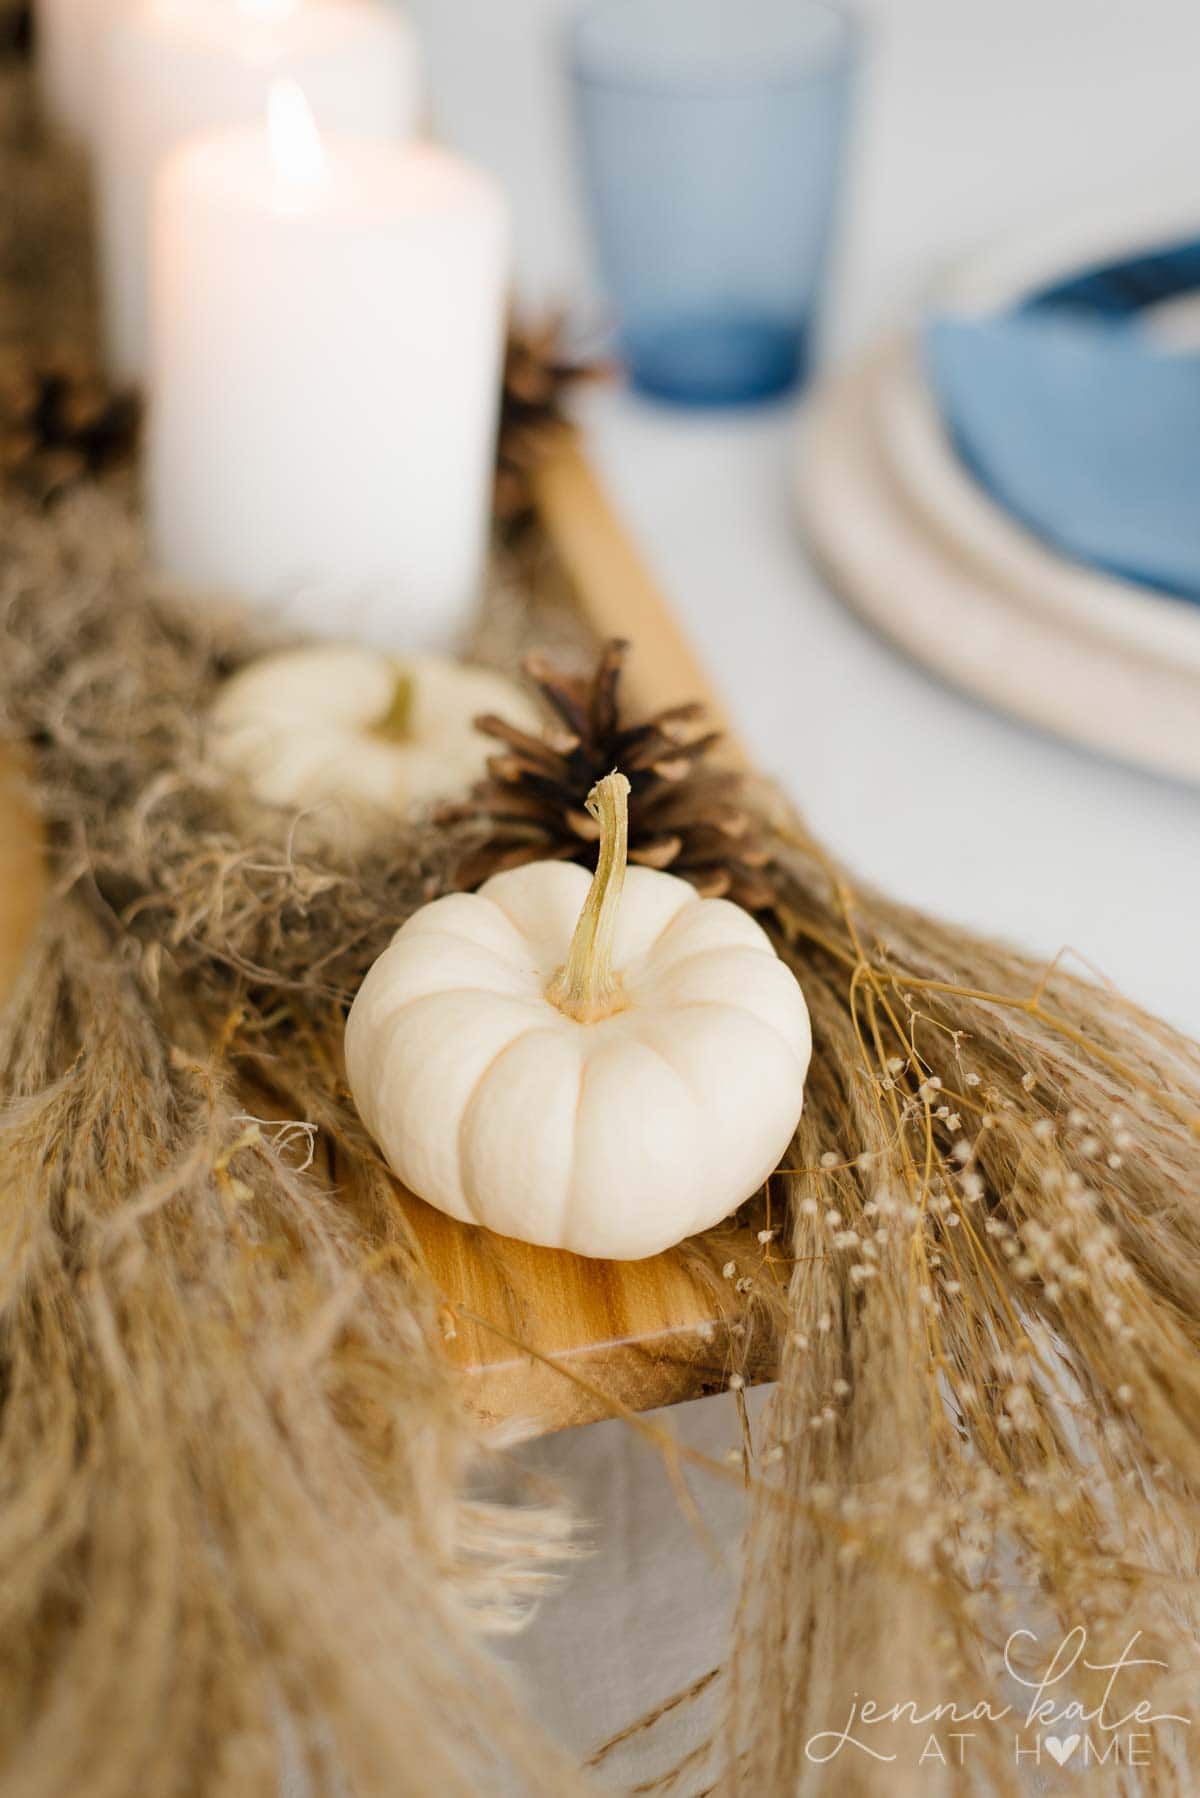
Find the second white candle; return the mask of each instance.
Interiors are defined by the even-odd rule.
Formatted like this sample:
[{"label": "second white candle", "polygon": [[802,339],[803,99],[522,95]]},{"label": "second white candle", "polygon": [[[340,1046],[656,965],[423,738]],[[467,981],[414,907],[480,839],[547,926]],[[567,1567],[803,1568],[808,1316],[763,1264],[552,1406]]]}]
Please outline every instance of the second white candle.
[{"label": "second white candle", "polygon": [[308,627],[395,644],[445,645],[473,605],[485,548],[508,268],[508,214],[490,178],[434,148],[318,139],[298,89],[274,89],[273,129],[221,134],[176,152],[157,183],[152,248],[152,397],[148,469],[153,540],[166,569],[196,585],[247,594],[279,606]]},{"label": "second white candle", "polygon": [[168,153],[192,135],[263,119],[270,87],[283,77],[299,82],[321,127],[362,137],[402,140],[414,134],[420,105],[419,59],[413,32],[396,7],[373,0],[143,0],[120,9],[106,36],[98,72],[102,104],[96,135],[99,229],[106,349],[111,373],[120,380],[141,381],[147,373],[147,251],[152,183]]}]

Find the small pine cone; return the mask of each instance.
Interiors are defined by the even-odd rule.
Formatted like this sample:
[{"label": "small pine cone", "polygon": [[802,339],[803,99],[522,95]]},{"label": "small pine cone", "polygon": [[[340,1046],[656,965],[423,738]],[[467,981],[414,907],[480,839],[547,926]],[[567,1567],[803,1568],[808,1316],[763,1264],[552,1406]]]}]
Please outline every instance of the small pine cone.
[{"label": "small pine cone", "polygon": [[141,406],[132,392],[113,392],[91,372],[63,361],[41,366],[9,369],[0,378],[0,479],[42,504],[49,504],[77,481],[100,473],[131,457],[136,446]]},{"label": "small pine cone", "polygon": [[28,59],[32,50],[33,34],[32,6],[29,0],[0,0],[0,58]]},{"label": "small pine cone", "polygon": [[533,515],[532,476],[538,465],[553,448],[557,437],[570,428],[563,401],[571,387],[604,375],[607,365],[571,359],[564,351],[562,319],[553,315],[537,328],[511,326],[506,345],[498,432],[493,514],[501,531],[510,536],[517,534]]},{"label": "small pine cone", "polygon": [[622,719],[618,702],[620,669],[629,645],[615,640],[606,646],[590,679],[567,676],[536,655],[527,660],[526,669],[561,724],[538,739],[489,714],[477,720],[477,727],[502,747],[488,761],[488,775],[464,802],[441,807],[438,818],[445,823],[474,823],[487,832],[484,840],[466,853],[456,872],[458,886],[473,889],[492,874],[536,860],[558,859],[593,865],[598,828],[584,805],[596,780],[617,767],[629,778],[629,861],[669,871],[689,880],[704,896],[727,896],[750,911],[766,909],[776,897],[771,852],[757,819],[743,801],[741,775],[711,766],[707,759],[721,737],[704,728],[701,704],[675,705],[633,726]]}]

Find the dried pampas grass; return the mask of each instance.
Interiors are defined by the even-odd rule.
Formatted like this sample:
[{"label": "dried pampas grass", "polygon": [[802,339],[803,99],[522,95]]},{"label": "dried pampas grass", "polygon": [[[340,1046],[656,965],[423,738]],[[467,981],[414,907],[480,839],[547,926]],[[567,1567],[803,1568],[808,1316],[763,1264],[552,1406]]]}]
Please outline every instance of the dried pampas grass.
[{"label": "dried pampas grass", "polygon": [[385,1179],[348,1119],[363,1164],[353,1207],[310,1167],[311,1131],[249,1100],[238,1056],[306,1060],[288,1016],[317,1035],[332,1019],[346,968],[365,965],[430,881],[428,840],[417,831],[358,870],[306,861],[282,837],[242,837],[197,754],[196,716],[232,652],[219,620],[177,613],[133,573],[137,534],[113,503],[92,493],[47,522],[10,517],[0,558],[0,709],[5,734],[37,745],[37,791],[55,842],[54,889],[0,1042],[6,1104],[0,1124],[0,1342],[4,1368],[0,1548],[0,1791],[13,1794],[276,1793],[287,1769],[302,1770],[318,1792],[568,1792],[574,1773],[529,1726],[478,1639],[482,1629],[511,1627],[567,1548],[565,1519],[543,1505],[495,1507],[466,1498],[465,1476],[480,1451],[442,1354],[438,1301]]},{"label": "dried pampas grass", "polygon": [[[791,1185],[782,1369],[771,1421],[775,1469],[756,1507],[728,1685],[722,1791],[1011,1792],[1028,1789],[1031,1691],[1003,1677],[1006,1654],[1032,1680],[1071,1632],[1086,1632],[1086,1660],[1111,1664],[1141,1630],[1135,1653],[1163,1663],[1123,1671],[1092,1738],[1111,1752],[1110,1724],[1145,1699],[1153,1712],[1192,1714],[1197,1694],[1197,1503],[1200,1475],[1200,1050],[1105,989],[852,887],[811,840],[787,826],[793,860],[781,928],[813,1013],[815,1052]],[[962,1724],[975,1733],[963,1764],[941,1724],[941,1753],[919,1758],[937,1724],[855,1730],[894,1763],[842,1748],[823,1768],[813,1762],[850,1718],[855,1695],[884,1707],[992,1704],[1002,1719]],[[1196,1789],[1195,1730],[1165,1721],[1154,1728],[1146,1765],[1130,1767],[1128,1741],[1091,1773],[1092,1789],[1182,1794]],[[1081,1662],[1051,1693],[1095,1708],[1110,1677]]]}]

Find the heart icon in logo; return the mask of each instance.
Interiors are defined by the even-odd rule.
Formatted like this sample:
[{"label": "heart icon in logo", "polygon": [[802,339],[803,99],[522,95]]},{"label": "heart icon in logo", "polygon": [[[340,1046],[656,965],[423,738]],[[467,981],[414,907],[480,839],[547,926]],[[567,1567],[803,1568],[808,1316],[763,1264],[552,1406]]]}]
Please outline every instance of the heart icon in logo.
[{"label": "heart icon in logo", "polygon": [[1081,1738],[1077,1732],[1064,1740],[1049,1734],[1043,1738],[1043,1744],[1046,1750],[1054,1759],[1060,1767],[1064,1766],[1079,1745]]}]

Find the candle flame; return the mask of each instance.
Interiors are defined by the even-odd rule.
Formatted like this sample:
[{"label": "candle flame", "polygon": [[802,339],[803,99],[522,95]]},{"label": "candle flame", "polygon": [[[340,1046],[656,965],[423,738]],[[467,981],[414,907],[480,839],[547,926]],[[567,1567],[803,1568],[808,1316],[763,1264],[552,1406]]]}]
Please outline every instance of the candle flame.
[{"label": "candle flame", "polygon": [[272,159],[278,172],[290,182],[312,184],[323,180],[327,172],[325,155],[317,125],[308,101],[299,85],[292,79],[280,79],[272,82],[268,95],[268,137]]}]

